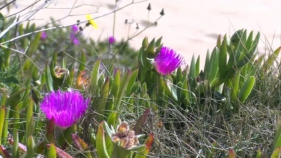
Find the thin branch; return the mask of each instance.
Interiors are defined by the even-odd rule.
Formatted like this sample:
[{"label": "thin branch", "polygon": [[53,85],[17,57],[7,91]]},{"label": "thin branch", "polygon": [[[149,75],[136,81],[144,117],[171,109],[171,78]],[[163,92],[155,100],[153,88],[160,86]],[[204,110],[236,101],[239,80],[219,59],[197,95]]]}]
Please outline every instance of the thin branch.
[{"label": "thin branch", "polygon": [[11,0],[13,1],[9,2],[1,7],[0,6],[0,10],[1,10],[11,4],[15,2],[17,0]]},{"label": "thin branch", "polygon": [[[133,39],[134,38],[139,35],[147,29],[155,25],[150,25],[150,24],[142,30],[136,34],[132,36],[129,38],[128,37],[128,41]],[[160,20],[162,16],[160,16],[154,23]]]},{"label": "thin branch", "polygon": [[[40,32],[52,30],[60,28],[64,28],[72,26],[74,24],[70,24],[70,25],[59,26],[49,27],[51,28],[46,28],[38,30],[28,33],[25,34],[11,39],[7,41],[0,43],[0,45],[1,45],[11,42],[18,40],[27,36],[29,36],[33,34],[39,33]],[[98,19],[109,15],[113,13],[121,10],[133,4],[141,3],[145,1],[146,1],[148,0],[137,1],[139,2],[134,2],[134,0],[132,2],[124,6],[117,9],[117,8],[112,11],[109,12],[102,15],[98,16],[95,18],[92,19]],[[83,21],[79,23],[86,23],[89,21],[87,20]],[[1,34],[4,34],[5,29],[3,32],[1,32],[0,37],[2,37]],[[12,27],[13,27],[13,23],[12,25],[9,26]]]},{"label": "thin branch", "polygon": [[29,8],[33,7],[33,6],[39,2],[40,1],[37,1],[31,4],[25,8],[13,14],[6,16],[5,18],[11,17],[16,15],[28,9]]},{"label": "thin branch", "polygon": [[73,59],[84,66],[90,70],[93,70],[85,64],[79,60],[75,58],[66,52],[67,51],[62,50],[63,53],[67,55],[71,58]]},{"label": "thin branch", "polygon": [[[17,19],[19,16],[19,14],[16,15],[17,17],[15,21],[7,28],[0,33],[0,38],[4,36],[9,30],[17,25],[22,23],[23,22],[27,20],[35,14],[40,10],[46,5],[49,3],[45,3],[39,6],[33,11],[29,12],[28,15],[27,15],[20,20],[17,20]],[[17,38],[16,36],[14,39]]]}]

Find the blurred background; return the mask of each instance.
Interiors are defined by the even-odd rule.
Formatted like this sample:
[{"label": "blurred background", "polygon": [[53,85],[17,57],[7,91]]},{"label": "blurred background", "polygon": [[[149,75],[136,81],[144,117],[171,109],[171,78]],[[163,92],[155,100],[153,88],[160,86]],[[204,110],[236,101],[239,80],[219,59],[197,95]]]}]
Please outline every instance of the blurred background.
[{"label": "blurred background", "polygon": [[[149,37],[149,39],[163,37],[163,41],[164,45],[172,48],[176,51],[184,56],[187,64],[189,65],[192,55],[201,56],[201,61],[204,61],[205,55],[208,49],[212,50],[215,45],[218,35],[228,34],[230,37],[236,30],[243,29],[254,30],[255,33],[260,32],[262,36],[258,48],[260,53],[269,53],[272,49],[274,50],[281,45],[281,0],[273,0],[269,1],[265,0],[245,0],[241,1],[233,0],[199,0],[195,1],[189,0],[178,0],[174,1],[162,0],[147,0],[145,1],[119,0],[116,5],[116,0],[35,0],[17,0],[10,12],[4,14],[13,16],[20,11],[19,15],[21,19],[27,16],[31,16],[30,21],[36,22],[39,25],[43,26],[50,21],[50,16],[56,20],[60,21],[61,25],[68,25],[75,24],[77,20],[86,21],[86,14],[90,14],[95,20],[99,27],[98,30],[88,26],[83,32],[83,36],[87,38],[100,39],[104,39],[113,34],[117,40],[130,38],[130,45],[138,50],[144,37]],[[122,9],[115,14],[115,31],[113,31],[114,15],[112,12],[115,9]],[[151,26],[136,37],[133,37],[149,25]],[[165,15],[161,17],[160,12],[164,8]],[[148,4],[151,4],[151,11],[147,10]],[[31,13],[38,11],[34,17]],[[156,26],[155,21],[160,17]],[[124,23],[127,19],[127,24]],[[85,23],[80,25],[85,26]]]}]

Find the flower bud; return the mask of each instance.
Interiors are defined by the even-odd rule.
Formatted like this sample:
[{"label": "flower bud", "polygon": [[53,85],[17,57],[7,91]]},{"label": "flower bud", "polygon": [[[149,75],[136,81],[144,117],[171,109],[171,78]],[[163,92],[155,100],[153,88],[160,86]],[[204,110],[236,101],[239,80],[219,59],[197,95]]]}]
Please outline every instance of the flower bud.
[{"label": "flower bud", "polygon": [[165,15],[164,10],[163,8],[160,13],[161,16]]},{"label": "flower bud", "polygon": [[147,8],[148,11],[152,10],[151,9],[151,5],[150,2]]}]

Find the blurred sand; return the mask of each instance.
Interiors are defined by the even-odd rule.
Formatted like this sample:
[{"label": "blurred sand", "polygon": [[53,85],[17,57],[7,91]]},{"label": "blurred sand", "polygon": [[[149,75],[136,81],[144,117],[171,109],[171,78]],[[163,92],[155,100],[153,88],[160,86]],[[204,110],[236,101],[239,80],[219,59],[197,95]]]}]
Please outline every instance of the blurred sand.
[{"label": "blurred sand", "polygon": [[[158,26],[149,28],[141,34],[130,41],[130,44],[138,50],[141,45],[142,39],[147,36],[150,40],[155,37],[156,38],[163,36],[163,41],[164,45],[172,48],[185,57],[187,65],[189,64],[193,54],[196,56],[200,55],[202,65],[205,59],[205,55],[208,49],[212,50],[216,43],[216,39],[219,34],[226,34],[231,35],[237,30],[243,28],[257,32],[260,31],[262,36],[259,46],[259,52],[265,53],[265,46],[271,46],[274,50],[281,45],[281,1],[279,0],[225,0],[171,0],[148,0],[141,3],[131,5],[121,11],[117,12],[116,17],[115,37],[119,39],[128,37],[128,25],[124,25],[125,19],[132,20],[139,24],[140,31],[147,25],[148,14],[147,7],[150,2],[152,9],[150,12],[149,19],[152,22],[159,17],[161,9],[164,8],[165,14],[158,22]],[[85,13],[91,13],[92,17],[98,17],[113,10],[115,4],[115,0],[58,0],[40,11],[33,17],[34,21],[41,25],[49,21],[49,17],[52,16],[56,19],[64,18],[61,23],[62,25],[75,24],[78,19],[82,21],[86,20]],[[103,39],[113,34],[113,14],[96,19],[99,26],[98,30],[91,28],[87,28],[84,32],[84,36],[96,39],[100,38]],[[13,9],[10,14],[35,2],[31,0],[17,0],[18,9]],[[130,0],[120,0],[119,8],[133,2]],[[135,28],[137,24],[133,23],[130,32],[130,36],[137,31]],[[41,5],[45,2],[41,0],[37,5]]]}]

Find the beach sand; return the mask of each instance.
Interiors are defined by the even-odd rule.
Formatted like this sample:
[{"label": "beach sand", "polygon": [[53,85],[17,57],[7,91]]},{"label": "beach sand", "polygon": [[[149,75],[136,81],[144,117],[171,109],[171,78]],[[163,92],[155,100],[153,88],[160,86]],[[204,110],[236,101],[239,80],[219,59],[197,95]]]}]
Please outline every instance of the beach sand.
[{"label": "beach sand", "polygon": [[[269,1],[265,0],[245,0],[241,1],[235,0],[198,0],[194,1],[188,0],[148,0],[142,2],[138,1],[119,11],[116,14],[115,30],[114,35],[117,40],[126,39],[144,28],[148,25],[147,21],[153,22],[160,17],[160,12],[164,7],[165,15],[157,22],[157,26],[152,26],[136,37],[130,40],[130,44],[138,50],[144,37],[148,37],[149,39],[158,38],[162,36],[164,45],[173,49],[184,56],[188,65],[193,55],[201,57],[201,66],[203,66],[207,49],[212,50],[215,46],[218,35],[228,34],[230,37],[235,31],[243,28],[249,31],[253,30],[256,34],[259,30],[261,34],[261,38],[258,49],[260,53],[268,53],[269,47],[276,50],[281,44],[281,4],[280,0],[273,0]],[[107,14],[112,12],[115,7],[115,0],[57,0],[46,6],[37,13],[31,19],[39,25],[42,25],[50,21],[49,17],[54,17],[54,19],[62,19],[60,24],[65,25],[75,24],[77,20],[86,21],[85,14],[90,13],[92,17],[97,18],[95,21],[99,25],[99,29],[89,28],[85,29],[83,35],[87,38],[100,39],[104,39],[113,34],[113,20],[114,14]],[[19,8],[11,10],[10,14],[14,13],[28,6],[34,2],[30,0],[18,0],[16,3]],[[118,9],[131,3],[131,0],[120,0]],[[129,25],[124,23],[126,19],[134,22],[128,31]],[[45,1],[41,0],[33,9],[44,4]],[[150,2],[152,10],[148,13],[147,7]],[[136,23],[138,23],[139,29],[136,29]],[[30,9],[25,11],[30,13]],[[25,16],[22,12],[21,17]]]}]

